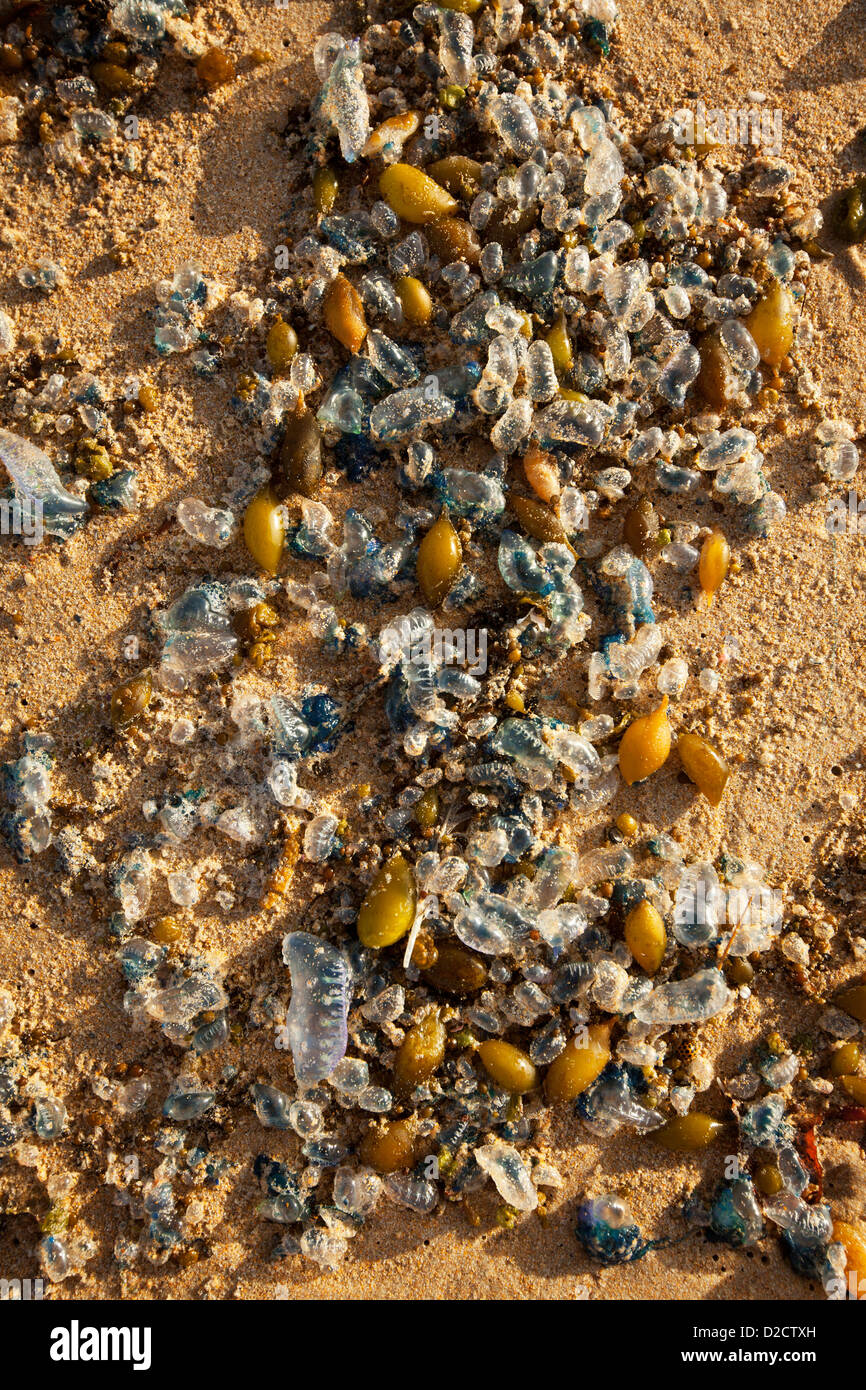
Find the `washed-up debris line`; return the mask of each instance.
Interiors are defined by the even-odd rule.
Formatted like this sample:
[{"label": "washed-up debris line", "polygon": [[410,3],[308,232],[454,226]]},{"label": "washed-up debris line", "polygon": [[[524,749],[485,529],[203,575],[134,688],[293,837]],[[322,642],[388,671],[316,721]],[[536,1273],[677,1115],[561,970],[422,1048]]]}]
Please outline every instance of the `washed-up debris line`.
[{"label": "washed-up debris line", "polygon": [[[129,1175],[115,1155],[106,1176],[137,1225],[114,1249],[120,1267],[194,1256],[205,1205],[176,1200],[182,1184],[218,1185],[226,1168],[203,1138],[209,1121],[248,1105],[264,1131],[253,1165],[261,1217],[280,1228],[273,1255],[336,1267],[384,1197],[425,1217],[458,1202],[476,1225],[488,1211],[506,1231],[546,1210],[564,1182],[548,1156],[552,1124],[562,1117],[598,1140],[629,1132],[646,1151],[728,1156],[724,1177],[693,1192],[672,1239],[707,1238],[746,1248],[776,1232],[794,1269],[832,1289],[866,1267],[864,1231],[835,1218],[822,1194],[819,1123],[862,1121],[866,1090],[857,1038],[866,1022],[866,986],[853,980],[823,1016],[824,1042],[801,1048],[771,1034],[733,1076],[716,1076],[708,1039],[736,1033],[737,1015],[772,959],[805,973],[810,958],[762,864],[723,857],[711,863],[628,808],[631,787],[681,771],[720,823],[737,811],[737,765],[678,712],[689,683],[711,699],[740,657],[721,613],[737,547],[781,522],[786,506],[767,473],[757,420],[794,372],[802,305],[820,217],[788,197],[796,172],[774,155],[733,163],[721,147],[680,145],[672,118],[630,137],[603,84],[604,60],[615,54],[617,13],[612,0],[446,0],[366,6],[363,33],[322,35],[315,46],[316,99],[292,110],[286,136],[298,177],[273,285],[239,315],[256,363],[236,381],[232,402],[255,456],[222,499],[185,498],[176,510],[195,565],[212,565],[151,619],[154,659],[114,690],[109,716],[119,742],[167,710],[174,745],[196,739],[195,704],[214,673],[232,695],[231,776],[145,802],[141,832],[104,875],[132,1027],[161,1031],[179,1063],[167,1094],[152,1097],[148,1077],[93,1083],[98,1097],[127,1119],[162,1107],[152,1176]],[[282,836],[261,904],[263,931],[280,939],[279,984],[243,1004],[219,962],[184,945],[184,928],[207,886],[195,846],[232,844],[241,857]],[[2,835],[22,861],[55,847],[73,881],[88,857],[77,831],[51,829],[51,747],[34,735],[4,772]],[[185,353],[205,381],[222,372],[221,335],[208,328],[224,293],[195,262],[156,287],[153,348],[160,359]],[[0,453],[18,496],[42,502],[50,536],[62,542],[87,511],[84,484],[69,489],[42,448],[4,429]],[[351,744],[358,710],[373,710],[393,782],[387,795],[364,785],[349,819],[316,790],[320,760]],[[575,1250],[605,1264],[636,1260],[664,1242],[644,1236],[625,1198],[599,1180],[574,1211]],[[0,1145],[13,1162],[64,1131],[64,1103],[28,1084],[6,1031]],[[673,650],[652,606],[659,567],[674,573],[720,635],[715,666]],[[286,613],[304,616],[334,674],[327,687],[281,690],[268,673]],[[66,1228],[67,1185],[55,1180],[40,1255],[51,1280],[74,1275],[96,1246]],[[115,477],[99,450],[99,383],[51,377],[38,405],[69,401],[93,436],[78,476]],[[179,7],[121,0],[102,39],[148,52]],[[850,478],[860,459],[843,422],[824,422],[817,437],[827,476]],[[323,499],[336,469],[361,496],[400,497],[392,512],[358,503],[336,517]],[[243,1039],[265,1025],[273,1039],[269,1073],[243,1071]],[[279,919],[294,881],[321,876],[316,912]],[[211,86],[234,77],[225,52],[198,68]],[[237,904],[230,877],[221,875],[214,901],[227,912]],[[101,139],[91,107],[75,127],[79,139]],[[601,844],[585,832],[617,800]],[[54,271],[41,264],[24,277],[48,292]],[[0,1030],[11,1021],[12,997],[1,997]],[[173,913],[155,910],[166,884]]]}]

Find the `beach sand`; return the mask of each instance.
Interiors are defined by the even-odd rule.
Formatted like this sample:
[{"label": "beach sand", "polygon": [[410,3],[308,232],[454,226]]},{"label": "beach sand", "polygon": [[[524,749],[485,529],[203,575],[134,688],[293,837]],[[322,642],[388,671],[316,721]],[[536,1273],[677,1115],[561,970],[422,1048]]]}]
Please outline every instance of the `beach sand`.
[{"label": "beach sand", "polygon": [[[226,407],[235,377],[252,359],[243,343],[214,380],[196,378],[182,355],[160,363],[152,346],[153,283],[193,257],[231,292],[257,293],[266,284],[293,195],[283,132],[296,94],[313,90],[312,39],[341,21],[340,6],[291,0],[288,8],[229,0],[198,6],[194,28],[236,55],[238,79],[204,96],[189,63],[171,55],[139,113],[142,174],[101,180],[95,155],[81,174],[48,175],[37,148],[0,146],[0,306],[15,319],[19,343],[38,351],[53,333],[95,374],[117,385],[130,373],[159,386],[157,413],[130,416],[118,435],[125,462],[138,470],[143,499],[137,515],[99,516],[64,546],[3,546],[0,607],[3,661],[0,757],[17,758],[24,727],[56,738],[54,823],[75,825],[101,865],[142,829],[142,801],[208,774],[221,750],[204,736],[182,748],[167,740],[174,719],[187,713],[211,732],[231,731],[225,692],[215,683],[199,698],[166,700],[145,726],[117,741],[105,719],[110,690],[129,672],[122,639],[134,632],[148,656],[146,616],[215,564],[172,520],[181,497],[219,498],[238,463],[253,456],[248,434]],[[132,1031],[122,1008],[124,984],[105,922],[112,905],[95,880],[65,896],[50,852],[21,867],[0,849],[1,982],[16,1002],[13,1030],[30,1062],[70,1111],[68,1131],[30,1167],[0,1165],[0,1275],[35,1277],[38,1224],[48,1210],[47,1179],[73,1171],[72,1231],[90,1234],[99,1249],[82,1276],[51,1288],[53,1298],[807,1299],[824,1297],[820,1287],[792,1274],[773,1238],[744,1254],[687,1233],[682,1204],[695,1187],[721,1175],[722,1153],[696,1160],[660,1152],[634,1136],[598,1142],[561,1114],[549,1129],[550,1157],[566,1178],[545,1215],[506,1233],[492,1224],[493,1194],[479,1200],[480,1228],[450,1204],[429,1220],[383,1203],[332,1275],[299,1260],[268,1261],[278,1229],[256,1219],[255,1153],[293,1158],[295,1135],[261,1130],[244,1093],[251,1080],[289,1081],[269,1023],[202,1061],[201,1075],[217,1078],[228,1061],[239,1070],[206,1133],[213,1152],[232,1166],[217,1190],[188,1189],[204,1206],[195,1262],[118,1270],[111,1250],[130,1220],[104,1179],[109,1150],[153,1164],[157,1109],[181,1059],[155,1029]],[[828,995],[863,968],[850,943],[864,925],[864,828],[864,539],[825,532],[828,492],[808,451],[819,414],[849,418],[859,436],[866,431],[866,257],[823,232],[828,259],[814,263],[806,304],[815,333],[800,355],[819,383],[820,411],[803,408],[792,382],[773,411],[754,416],[772,485],[785,496],[789,514],[767,540],[735,538],[740,568],[710,611],[687,604],[674,571],[658,577],[668,641],[696,672],[735,634],[743,655],[711,706],[692,680],[684,703],[737,765],[724,803],[715,811],[672,773],[628,794],[628,808],[647,825],[676,831],[693,854],[754,856],[801,914],[801,931],[826,920],[838,928],[826,956],[814,951],[805,989],[777,953],[761,972],[751,999],[729,1020],[702,1029],[703,1044],[726,1075],[771,1028],[790,1038],[814,1031]],[[833,193],[866,169],[866,5],[804,0],[677,4],[673,13],[649,0],[624,0],[614,57],[597,73],[636,131],[700,96],[708,107],[744,107],[758,91],[783,114],[783,156],[798,169],[797,198],[827,213]],[[259,997],[287,986],[278,951],[283,933],[316,914],[315,866],[302,866],[280,913],[257,911],[266,863],[215,845],[202,850],[207,891],[190,921],[196,947],[224,963],[231,990]],[[672,1243],[634,1264],[606,1271],[588,1260],[572,1236],[574,1196],[614,1189],[628,1195],[644,1233]],[[357,817],[354,783],[390,784],[380,759],[381,709],[363,709],[349,744],[326,763],[316,789],[335,812]],[[328,680],[329,666],[298,612],[288,606],[274,666],[239,680],[250,691]],[[829,1194],[838,1216],[866,1217],[866,1160],[850,1127],[833,1126],[820,1136]],[[94,1077],[122,1080],[138,1065],[154,1086],[147,1118],[122,1121],[91,1090]],[[13,272],[44,254],[65,266],[69,284],[44,300],[23,293]],[[563,844],[598,844],[598,829],[563,819]],[[353,505],[390,505],[377,480],[352,487]],[[218,910],[212,892],[228,883],[237,899],[231,912]],[[323,498],[340,514],[348,487],[336,481]],[[239,542],[217,559],[244,572]],[[274,60],[258,67],[245,54],[268,49]]]}]

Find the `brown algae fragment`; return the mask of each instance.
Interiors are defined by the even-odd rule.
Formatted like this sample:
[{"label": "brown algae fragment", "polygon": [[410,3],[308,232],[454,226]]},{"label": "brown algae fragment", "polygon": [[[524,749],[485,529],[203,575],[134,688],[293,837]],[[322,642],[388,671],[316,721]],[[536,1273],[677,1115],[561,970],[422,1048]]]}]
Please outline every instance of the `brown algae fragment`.
[{"label": "brown algae fragment", "polygon": [[523,1094],[533,1089],[537,1084],[538,1080],[536,1068],[527,1054],[515,1046],[503,1040],[491,1039],[481,1044],[478,1050],[479,1057],[486,1071],[493,1081],[503,1090],[512,1094]]},{"label": "brown algae fragment", "polygon": [[658,516],[651,502],[646,498],[641,498],[625,515],[623,526],[623,538],[625,542],[638,557],[645,557],[654,549],[660,528]]},{"label": "brown algae fragment", "polygon": [[426,172],[435,182],[443,187],[455,198],[471,202],[478,194],[480,190],[483,166],[477,161],[463,156],[448,156],[428,166]]},{"label": "brown algae fragment", "polygon": [[859,178],[842,196],[837,215],[840,234],[850,244],[858,244],[866,239],[866,178]]},{"label": "brown algae fragment", "polygon": [[152,939],[160,944],[169,945],[179,940],[183,934],[183,928],[176,918],[169,916],[164,916],[156,920],[151,933]]},{"label": "brown algae fragment", "polygon": [[419,547],[416,572],[419,586],[426,602],[431,607],[437,607],[448,594],[460,569],[462,561],[462,548],[460,539],[447,513],[443,512],[424,537]]},{"label": "brown algae fragment", "polygon": [[406,221],[417,224],[426,224],[454,214],[458,209],[458,203],[446,190],[416,166],[396,162],[385,170],[379,180],[380,192],[395,213]]},{"label": "brown algae fragment", "polygon": [[245,543],[252,558],[266,573],[275,576],[279,568],[285,544],[285,522],[282,508],[270,487],[264,487],[246,507],[243,526]]},{"label": "brown algae fragment", "polygon": [[577,1033],[570,1039],[562,1053],[550,1064],[544,1082],[545,1095],[551,1104],[571,1101],[589,1087],[601,1074],[611,1057],[610,1040],[611,1023],[591,1025]]},{"label": "brown algae fragment", "polygon": [[390,117],[380,124],[368,139],[363,151],[364,156],[371,157],[382,153],[390,147],[402,148],[403,143],[416,133],[420,125],[420,117],[416,111],[409,110]]},{"label": "brown algae fragment", "polygon": [[339,180],[336,172],[329,164],[317,168],[313,178],[313,197],[315,209],[318,216],[325,216],[331,212],[336,203],[339,191]]},{"label": "brown algae fragment", "polygon": [[74,460],[75,473],[91,482],[96,482],[109,478],[115,470],[107,449],[97,441],[88,437],[79,441]]},{"label": "brown algae fragment", "polygon": [[624,934],[626,943],[638,964],[649,974],[655,974],[660,967],[667,947],[667,934],[663,918],[657,908],[645,898],[629,912],[626,918]]},{"label": "brown algae fragment", "polygon": [[480,259],[482,248],[476,232],[469,222],[456,217],[445,217],[428,225],[425,235],[432,250],[445,265],[462,261],[471,266],[476,266]]},{"label": "brown algae fragment", "polygon": [[560,315],[546,336],[546,341],[551,350],[555,369],[558,376],[566,376],[572,369],[574,365],[574,355],[565,315]]},{"label": "brown algae fragment", "polygon": [[152,698],[153,690],[150,673],[146,671],[132,677],[115,688],[111,695],[110,708],[110,719],[114,731],[123,731],[136,721],[147,709]]},{"label": "brown algae fragment", "polygon": [[866,1023],[866,984],[859,984],[844,991],[836,999],[837,1006],[845,1011],[862,1023]]},{"label": "brown algae fragment", "polygon": [[667,716],[668,696],[664,695],[660,706],[651,714],[637,718],[629,725],[619,745],[619,765],[621,774],[627,786],[645,780],[660,768],[668,758],[671,748],[671,731]]},{"label": "brown algae fragment", "polygon": [[302,405],[295,412],[287,416],[278,462],[273,481],[274,489],[280,499],[285,500],[291,493],[310,498],[314,497],[323,474],[321,430],[314,413]]},{"label": "brown algae fragment", "polygon": [[362,299],[356,289],[343,274],[339,273],[331,282],[325,295],[323,305],[325,323],[332,335],[351,353],[358,353],[367,333],[367,326]]},{"label": "brown algae fragment", "polygon": [[723,582],[730,568],[731,556],[730,547],[724,534],[718,529],[714,529],[704,542],[699,556],[699,582],[709,605]]},{"label": "brown algae fragment", "polygon": [[129,93],[135,90],[138,84],[133,74],[116,62],[101,61],[93,64],[91,74],[100,87],[113,94]]},{"label": "brown algae fragment", "polygon": [[863,1281],[866,1281],[866,1228],[861,1224],[856,1225],[847,1221],[835,1220],[832,1229],[831,1238],[833,1242],[841,1244],[845,1252],[846,1262],[846,1279],[853,1274],[857,1281],[856,1286],[862,1298]]},{"label": "brown algae fragment", "polygon": [[701,365],[695,385],[702,397],[713,409],[722,411],[734,403],[742,391],[740,379],[726,348],[717,332],[708,332],[703,335],[698,343]]},{"label": "brown algae fragment", "polygon": [[380,950],[397,942],[409,931],[414,920],[417,897],[414,874],[411,867],[402,854],[397,852],[378,873],[364,899],[359,913],[357,926],[358,936],[363,945]]},{"label": "brown algae fragment", "polygon": [[415,1160],[417,1141],[413,1127],[406,1121],[399,1120],[370,1126],[362,1138],[359,1148],[360,1161],[382,1175],[410,1168]]},{"label": "brown algae fragment", "polygon": [[771,367],[778,368],[788,353],[793,343],[796,312],[795,302],[789,289],[779,281],[775,281],[746,318],[745,323],[756,344],[762,361]]},{"label": "brown algae fragment", "polygon": [[268,360],[274,371],[281,373],[288,369],[298,350],[298,339],[295,330],[281,319],[277,319],[271,326],[268,332],[266,342],[266,353]]},{"label": "brown algae fragment", "polygon": [[[24,57],[21,49],[16,44],[0,44],[0,72],[8,74],[19,72],[24,66]],[[1,5],[0,12],[4,12]]]},{"label": "brown algae fragment", "polygon": [[270,911],[279,907],[292,882],[301,851],[301,844],[298,830],[294,829],[287,834],[279,860],[270,876],[262,902],[263,909]]},{"label": "brown algae fragment", "polygon": [[722,756],[708,741],[693,733],[684,733],[679,736],[677,748],[683,768],[689,778],[712,805],[718,806],[721,800],[731,773],[730,767]]},{"label": "brown algae fragment", "polygon": [[782,1189],[784,1185],[783,1179],[778,1167],[773,1163],[769,1162],[761,1165],[755,1170],[754,1177],[755,1185],[760,1193],[765,1196],[770,1197],[777,1195]]},{"label": "brown algae fragment", "polygon": [[522,527],[532,538],[549,543],[554,542],[572,548],[566,532],[558,517],[540,502],[513,494],[509,497],[509,503],[515,512]]},{"label": "brown algae fragment", "polygon": [[258,670],[273,656],[273,645],[276,639],[276,630],[279,625],[279,615],[271,605],[265,602],[260,602],[234,616],[233,625],[242,643],[245,655]]},{"label": "brown algae fragment", "polygon": [[660,1128],[652,1132],[652,1138],[668,1150],[678,1152],[697,1152],[709,1146],[725,1129],[725,1125],[702,1113],[693,1111],[684,1115],[676,1117]]},{"label": "brown algae fragment", "polygon": [[222,49],[215,47],[206,51],[198,60],[196,64],[196,72],[199,79],[207,89],[212,90],[233,80],[236,75],[236,68],[233,58]]},{"label": "brown algae fragment", "polygon": [[438,1010],[433,1010],[425,1015],[409,1029],[397,1052],[394,1065],[394,1076],[398,1090],[403,1093],[411,1090],[429,1079],[444,1060],[447,1034],[444,1025],[440,1019]]},{"label": "brown algae fragment", "polygon": [[743,958],[733,959],[729,957],[726,966],[729,982],[737,986],[750,984],[754,978],[755,972],[751,964]]},{"label": "brown algae fragment", "polygon": [[497,241],[505,248],[511,247],[517,240],[534,227],[536,218],[534,209],[530,207],[519,211],[516,217],[512,208],[505,204],[495,209],[485,229],[486,239]]},{"label": "brown algae fragment", "polygon": [[433,301],[425,285],[414,276],[402,276],[394,284],[406,320],[413,326],[424,326],[430,319],[433,307]]},{"label": "brown algae fragment", "polygon": [[550,504],[558,497],[561,489],[558,471],[552,459],[536,445],[532,445],[527,451],[522,460],[523,471],[527,481],[542,502]]},{"label": "brown algae fragment", "polygon": [[830,1074],[836,1077],[842,1077],[854,1075],[859,1069],[861,1062],[861,1050],[859,1044],[854,1041],[841,1045],[834,1053],[830,1063]]},{"label": "brown algae fragment", "polygon": [[435,786],[427,789],[413,808],[413,817],[417,824],[424,830],[432,830],[440,820],[440,796]]},{"label": "brown algae fragment", "polygon": [[425,979],[436,988],[457,996],[469,995],[483,988],[487,981],[487,968],[482,958],[461,945],[451,942],[445,942],[438,945],[436,961],[424,970]]}]

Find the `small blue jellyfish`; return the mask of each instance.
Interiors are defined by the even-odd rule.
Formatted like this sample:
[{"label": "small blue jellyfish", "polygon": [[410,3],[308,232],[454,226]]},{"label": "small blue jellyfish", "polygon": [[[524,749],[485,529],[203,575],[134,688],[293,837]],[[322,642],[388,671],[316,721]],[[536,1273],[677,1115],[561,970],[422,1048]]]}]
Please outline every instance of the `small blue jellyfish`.
[{"label": "small blue jellyfish", "polygon": [[584,1201],[578,1208],[575,1232],[579,1241],[590,1256],[605,1265],[626,1263],[642,1258],[655,1244],[644,1239],[634,1220],[628,1203],[620,1196],[608,1195]]}]

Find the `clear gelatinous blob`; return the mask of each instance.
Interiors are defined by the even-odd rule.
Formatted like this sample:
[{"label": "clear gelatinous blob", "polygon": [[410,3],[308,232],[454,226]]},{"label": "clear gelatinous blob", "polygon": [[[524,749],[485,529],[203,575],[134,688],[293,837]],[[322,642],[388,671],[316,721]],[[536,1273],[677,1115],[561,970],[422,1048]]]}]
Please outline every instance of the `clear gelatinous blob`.
[{"label": "clear gelatinous blob", "polygon": [[645,998],[638,1003],[634,1011],[635,1018],[642,1023],[672,1025],[701,1023],[719,1013],[733,996],[733,992],[727,985],[723,974],[714,967],[698,971],[688,978],[659,985]]},{"label": "clear gelatinous blob", "polygon": [[479,1165],[491,1178],[504,1202],[523,1213],[537,1209],[538,1199],[526,1163],[515,1147],[499,1140],[495,1140],[474,1149],[474,1156]]},{"label": "clear gelatinous blob", "polygon": [[65,489],[47,454],[29,441],[0,427],[0,460],[13,481],[16,497],[21,504],[29,504],[35,510],[35,520],[41,521],[42,530],[61,538],[69,536],[89,509],[85,499],[74,495]]},{"label": "clear gelatinous blob", "polygon": [[292,994],[286,1024],[297,1080],[303,1085],[312,1085],[328,1076],[345,1053],[348,1039],[347,1022],[350,993],[350,973],[348,961],[340,950],[310,933],[293,931],[283,939],[283,959],[291,972]]}]

